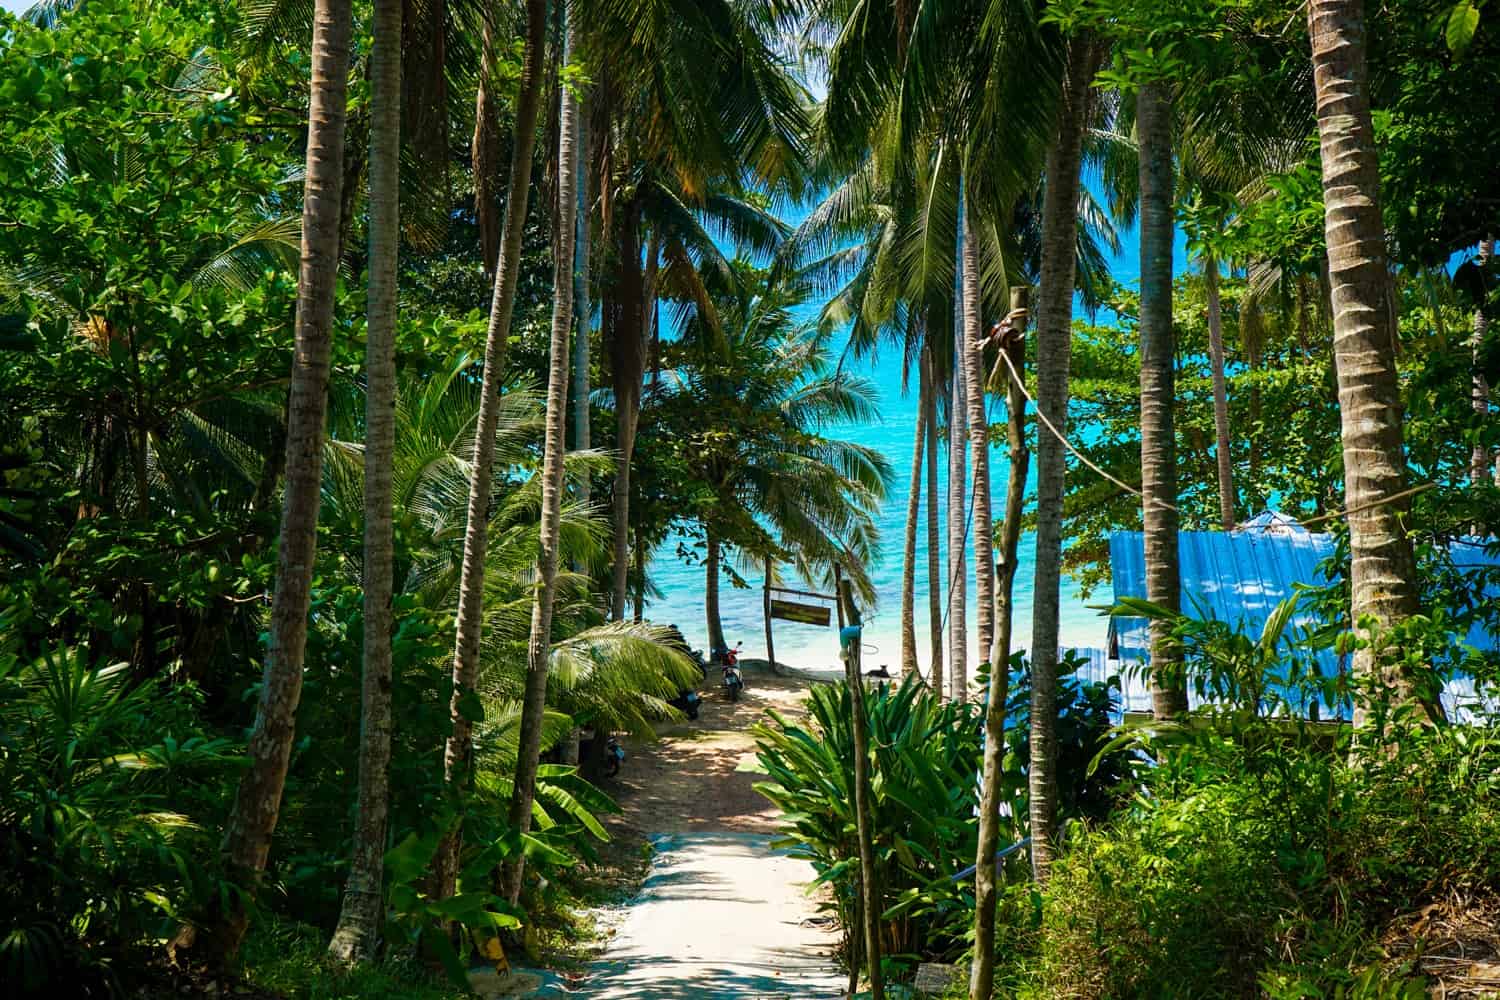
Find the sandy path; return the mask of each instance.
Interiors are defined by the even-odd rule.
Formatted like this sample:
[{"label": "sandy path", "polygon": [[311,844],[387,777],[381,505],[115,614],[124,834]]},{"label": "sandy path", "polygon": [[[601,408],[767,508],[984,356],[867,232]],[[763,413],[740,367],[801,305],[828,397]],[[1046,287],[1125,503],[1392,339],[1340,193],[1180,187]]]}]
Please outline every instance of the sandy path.
[{"label": "sandy path", "polygon": [[717,671],[711,671],[699,720],[664,727],[657,742],[629,745],[622,773],[609,790],[621,804],[623,814],[612,818],[618,835],[648,835],[654,847],[650,867],[640,893],[629,903],[602,958],[591,966],[578,995],[601,999],[673,1000],[731,998],[828,998],[842,996],[844,981],[829,958],[835,937],[812,919],[817,911],[803,889],[812,876],[811,866],[769,849],[777,811],[752,788],[763,777],[742,767],[753,759],[753,738],[746,730],[770,708],[797,717],[809,682],[749,669],[741,702],[730,704],[716,685]]}]

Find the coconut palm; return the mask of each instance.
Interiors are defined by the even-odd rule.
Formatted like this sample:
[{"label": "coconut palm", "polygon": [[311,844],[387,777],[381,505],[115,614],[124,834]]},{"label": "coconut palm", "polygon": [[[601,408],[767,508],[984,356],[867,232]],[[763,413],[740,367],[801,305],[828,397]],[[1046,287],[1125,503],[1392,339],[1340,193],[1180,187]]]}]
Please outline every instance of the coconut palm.
[{"label": "coconut palm", "polygon": [[229,875],[245,889],[211,927],[211,957],[216,961],[232,961],[248,925],[246,905],[266,864],[289,762],[301,684],[316,543],[339,238],[351,14],[348,0],[316,0],[312,40],[311,81],[295,350],[287,413],[285,487],[275,590],[271,612],[266,668],[248,752],[250,765],[240,783],[226,829],[223,851]]},{"label": "coconut palm", "polygon": [[[1308,8],[1325,200],[1325,222],[1334,329],[1334,351],[1343,442],[1345,497],[1351,549],[1351,621],[1371,641],[1355,652],[1354,675],[1393,690],[1399,701],[1425,703],[1427,712],[1441,712],[1381,647],[1382,637],[1368,632],[1364,623],[1372,621],[1378,634],[1395,628],[1420,610],[1413,546],[1404,529],[1406,480],[1401,398],[1395,360],[1395,315],[1388,305],[1390,292],[1379,198],[1379,169],[1371,117],[1363,0],[1313,0]],[[1362,707],[1356,709],[1356,725],[1367,721]]]},{"label": "coconut palm", "polygon": [[[639,420],[641,384],[650,351],[648,332],[659,284],[672,278],[656,274],[660,253],[677,280],[689,283],[697,260],[688,246],[672,248],[670,228],[685,232],[683,214],[709,213],[721,233],[738,241],[759,239],[765,220],[714,201],[716,195],[740,203],[752,183],[774,193],[797,190],[802,184],[807,98],[765,29],[783,23],[786,13],[768,0],[737,4],[723,0],[669,0],[659,5],[607,0],[592,13],[587,51],[590,62],[604,69],[591,94],[595,104],[592,172],[599,178],[605,270],[600,274],[602,331],[608,353],[616,422],[616,447],[620,457],[613,486],[614,559],[610,605],[613,618],[623,618],[628,590],[631,462]],[[698,307],[711,315],[712,302],[696,294]],[[668,214],[653,220],[654,209]]]},{"label": "coconut palm", "polygon": [[376,0],[374,8],[370,153],[369,262],[367,311],[363,585],[363,666],[357,810],[353,854],[340,917],[328,950],[337,960],[352,964],[366,961],[374,955],[384,910],[382,883],[389,797],[388,770],[391,751],[392,611],[394,544],[392,496],[395,441],[395,331],[399,209],[401,0]]},{"label": "coconut palm", "polygon": [[[565,432],[567,414],[570,341],[573,335],[573,272],[575,257],[579,108],[576,92],[565,88],[562,98],[557,158],[558,236],[554,266],[554,293],[541,490],[542,498],[537,569],[539,579],[533,608],[519,739],[519,752],[508,818],[510,825],[524,834],[530,831],[551,648],[564,472]],[[505,881],[507,894],[512,903],[518,901],[524,872],[524,855],[518,853],[506,866]],[[583,16],[576,1],[566,8],[567,38],[564,60],[576,50]]]},{"label": "coconut palm", "polygon": [[[519,268],[521,239],[528,206],[532,157],[543,82],[543,55],[546,31],[546,5],[544,0],[528,0],[526,45],[517,104],[504,227],[496,269],[487,330],[479,414],[475,437],[462,576],[460,584],[453,665],[452,732],[445,749],[445,772],[448,783],[458,786],[468,779],[471,745],[471,723],[463,705],[473,685],[479,654],[488,532],[486,510],[494,459],[494,437]],[[439,895],[451,895],[461,834],[456,831],[446,841],[436,860]]]},{"label": "coconut palm", "polygon": [[[696,480],[703,485],[707,500],[696,515],[704,530],[706,553],[706,611],[711,645],[724,645],[716,603],[726,544],[754,557],[782,553],[801,567],[842,562],[843,553],[873,547],[875,515],[892,476],[887,460],[871,448],[822,436],[826,428],[876,417],[874,387],[835,368],[825,335],[797,325],[790,314],[808,291],[793,281],[773,286],[747,262],[735,262],[741,278],[716,297],[717,332],[701,313],[689,317],[678,345],[682,363],[666,375],[656,417],[682,428],[684,457]],[[752,295],[738,291],[746,286],[758,289]]]},{"label": "coconut palm", "polygon": [[[1172,107],[1167,84],[1151,81],[1140,86],[1136,99],[1136,129],[1140,151],[1139,161],[1141,297],[1139,326],[1141,369],[1141,469],[1147,599],[1174,610],[1179,606],[1178,524],[1175,434],[1173,427],[1175,343],[1172,321],[1172,253],[1175,201],[1172,130]],[[1182,655],[1166,622],[1154,622],[1151,627],[1150,677],[1154,715],[1167,719],[1187,710],[1186,686],[1181,667]]]}]

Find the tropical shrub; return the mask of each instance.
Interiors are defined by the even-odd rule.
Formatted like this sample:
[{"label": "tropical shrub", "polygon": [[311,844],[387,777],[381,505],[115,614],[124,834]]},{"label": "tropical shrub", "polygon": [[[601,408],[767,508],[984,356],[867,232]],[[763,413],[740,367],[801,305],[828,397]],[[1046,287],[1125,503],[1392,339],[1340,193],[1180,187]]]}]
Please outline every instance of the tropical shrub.
[{"label": "tropical shrub", "polygon": [[[948,878],[973,862],[977,841],[977,775],[982,756],[979,707],[963,703],[942,703],[921,681],[910,676],[899,686],[884,685],[867,693],[866,702],[870,725],[872,826],[880,886],[886,900]],[[859,864],[854,812],[852,697],[847,685],[815,685],[808,698],[809,720],[805,727],[770,711],[771,723],[754,727],[760,759],[770,778],[756,788],[784,812],[787,832],[777,843],[812,862],[819,882],[832,888],[832,911],[846,932],[860,926]],[[885,922],[886,954],[950,954],[961,947],[959,923],[942,919],[935,907],[923,914],[901,913]],[[959,890],[971,900],[972,890]]]},{"label": "tropical shrub", "polygon": [[195,859],[212,855],[214,837],[174,806],[184,792],[209,780],[221,783],[237,748],[229,741],[207,737],[190,721],[195,708],[191,691],[132,682],[125,664],[98,665],[82,647],[49,650],[33,660],[0,648],[0,871],[0,980],[21,994],[100,995],[121,990],[148,944],[166,936],[182,913],[216,891],[217,884]]},{"label": "tropical shrub", "polygon": [[1040,995],[1090,997],[1235,996],[1400,996],[1412,969],[1384,952],[1378,942],[1386,923],[1437,899],[1493,893],[1500,867],[1500,742],[1487,730],[1412,725],[1382,745],[1334,743],[1310,729],[1240,712],[1201,713],[1192,724],[1138,737],[1135,743],[1160,762],[1146,778],[1147,791],[1096,831],[1077,830],[1047,889],[1036,982]]}]

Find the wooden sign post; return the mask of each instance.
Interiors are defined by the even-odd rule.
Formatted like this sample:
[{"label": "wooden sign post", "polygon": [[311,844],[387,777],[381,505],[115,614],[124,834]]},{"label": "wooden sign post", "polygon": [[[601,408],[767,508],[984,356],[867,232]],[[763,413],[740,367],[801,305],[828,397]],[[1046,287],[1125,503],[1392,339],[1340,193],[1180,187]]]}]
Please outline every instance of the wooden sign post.
[{"label": "wooden sign post", "polygon": [[862,617],[854,600],[852,583],[845,579],[841,581],[840,599],[848,625],[841,629],[840,638],[852,708],[856,824],[860,858],[865,953],[871,990],[871,1000],[884,1000],[881,964],[880,920],[883,912],[882,895],[876,875],[871,824],[868,720],[866,712],[861,664]]}]

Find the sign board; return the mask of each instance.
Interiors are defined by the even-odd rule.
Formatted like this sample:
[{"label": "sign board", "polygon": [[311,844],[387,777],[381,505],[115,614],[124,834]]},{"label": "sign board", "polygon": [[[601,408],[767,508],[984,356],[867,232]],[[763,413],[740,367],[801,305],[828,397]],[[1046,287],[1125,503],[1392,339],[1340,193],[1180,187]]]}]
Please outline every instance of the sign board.
[{"label": "sign board", "polygon": [[826,627],[830,624],[831,612],[829,607],[825,606],[775,599],[771,599],[770,604],[771,617],[811,625]]}]

